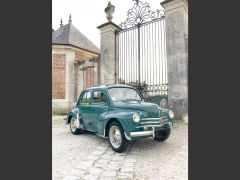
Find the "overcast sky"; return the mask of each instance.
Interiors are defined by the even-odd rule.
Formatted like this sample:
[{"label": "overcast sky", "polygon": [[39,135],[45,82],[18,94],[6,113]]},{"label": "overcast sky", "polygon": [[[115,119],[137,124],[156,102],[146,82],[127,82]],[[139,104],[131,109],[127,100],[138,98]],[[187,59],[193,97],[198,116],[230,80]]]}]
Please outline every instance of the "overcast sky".
[{"label": "overcast sky", "polygon": [[[68,23],[70,13],[72,17],[72,24],[78,29],[93,42],[96,46],[100,47],[100,31],[96,27],[102,24],[107,22],[106,15],[104,10],[110,0],[52,0],[52,28],[55,30],[60,27],[60,19],[63,18],[63,25]],[[111,0],[111,4],[115,6],[115,12],[113,15],[113,23],[119,24],[125,21],[127,17],[127,11],[132,8],[134,3],[133,0]],[[157,9],[162,9],[160,3],[164,0],[142,0],[142,3],[148,2],[152,11],[154,11]]]}]

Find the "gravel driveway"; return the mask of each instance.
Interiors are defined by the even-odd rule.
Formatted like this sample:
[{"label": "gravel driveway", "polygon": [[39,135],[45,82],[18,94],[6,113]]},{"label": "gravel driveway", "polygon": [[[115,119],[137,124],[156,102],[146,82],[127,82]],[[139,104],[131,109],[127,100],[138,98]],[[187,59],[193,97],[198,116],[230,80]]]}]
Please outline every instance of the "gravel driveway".
[{"label": "gravel driveway", "polygon": [[129,147],[126,152],[121,154],[113,152],[108,144],[108,140],[91,133],[86,133],[78,135],[72,135],[68,126],[64,125],[63,116],[53,116],[52,125],[52,170],[53,180],[73,180],[88,179],[92,180],[97,179],[121,179],[150,180],[154,179],[159,180],[188,180],[188,125],[183,123],[179,122],[174,125],[172,133],[168,140],[164,142],[157,142],[149,138],[133,142]]}]

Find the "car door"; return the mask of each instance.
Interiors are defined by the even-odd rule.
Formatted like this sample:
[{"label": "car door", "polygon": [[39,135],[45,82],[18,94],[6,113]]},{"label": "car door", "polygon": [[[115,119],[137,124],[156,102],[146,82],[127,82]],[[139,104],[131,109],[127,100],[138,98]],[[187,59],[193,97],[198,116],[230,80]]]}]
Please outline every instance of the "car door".
[{"label": "car door", "polygon": [[101,135],[103,135],[104,131],[104,127],[103,126],[104,124],[103,119],[100,118],[100,117],[103,113],[107,113],[109,108],[108,103],[107,97],[103,90],[94,90],[92,93],[91,103],[89,109],[90,115],[90,119],[92,131],[96,132]]},{"label": "car door", "polygon": [[89,108],[91,96],[91,92],[89,91],[84,91],[81,96],[80,98],[80,102],[78,103],[78,107],[80,111],[80,114],[83,124],[84,122],[83,127],[87,129],[88,129],[89,117]]}]

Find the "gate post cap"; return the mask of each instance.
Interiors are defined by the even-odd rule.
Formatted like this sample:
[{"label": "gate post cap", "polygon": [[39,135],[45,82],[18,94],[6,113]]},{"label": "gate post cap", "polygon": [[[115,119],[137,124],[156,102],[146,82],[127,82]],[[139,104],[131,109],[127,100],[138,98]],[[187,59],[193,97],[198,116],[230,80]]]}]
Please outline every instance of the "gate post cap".
[{"label": "gate post cap", "polygon": [[184,7],[187,12],[188,12],[188,0],[165,0],[160,3],[160,4],[165,10],[165,12],[168,11],[179,8],[180,7]]},{"label": "gate post cap", "polygon": [[103,24],[97,27],[99,29],[100,29],[106,26],[112,26],[116,29],[118,30],[121,29],[120,27],[111,21],[108,22]]}]

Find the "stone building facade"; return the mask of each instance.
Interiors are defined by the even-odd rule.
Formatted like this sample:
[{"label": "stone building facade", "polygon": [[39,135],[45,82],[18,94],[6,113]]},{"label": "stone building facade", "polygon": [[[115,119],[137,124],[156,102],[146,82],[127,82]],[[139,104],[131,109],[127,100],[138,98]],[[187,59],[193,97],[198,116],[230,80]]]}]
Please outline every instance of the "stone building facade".
[{"label": "stone building facade", "polygon": [[70,17],[68,24],[64,25],[61,23],[58,29],[52,32],[52,113],[65,113],[71,109],[75,104],[81,91],[85,88],[95,85],[98,85],[100,81],[100,52],[99,48],[95,45],[74,26]]}]

